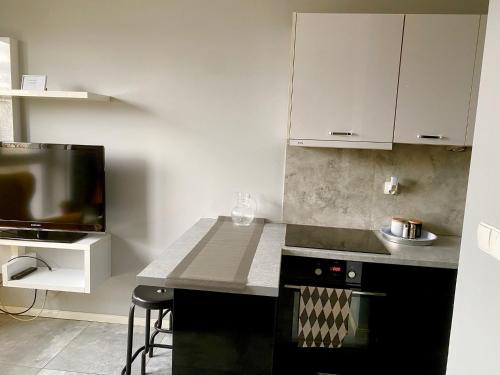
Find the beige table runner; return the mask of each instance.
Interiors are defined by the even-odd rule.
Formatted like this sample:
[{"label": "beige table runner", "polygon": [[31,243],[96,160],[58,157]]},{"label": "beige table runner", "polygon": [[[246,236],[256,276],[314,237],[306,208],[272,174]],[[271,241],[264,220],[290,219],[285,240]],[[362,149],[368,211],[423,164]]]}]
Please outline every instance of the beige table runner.
[{"label": "beige table runner", "polygon": [[226,289],[242,289],[246,286],[248,275],[265,223],[265,219],[256,219],[248,226],[240,226],[234,225],[230,217],[220,217],[211,229],[167,277],[169,283],[178,288],[187,287],[216,287]]}]

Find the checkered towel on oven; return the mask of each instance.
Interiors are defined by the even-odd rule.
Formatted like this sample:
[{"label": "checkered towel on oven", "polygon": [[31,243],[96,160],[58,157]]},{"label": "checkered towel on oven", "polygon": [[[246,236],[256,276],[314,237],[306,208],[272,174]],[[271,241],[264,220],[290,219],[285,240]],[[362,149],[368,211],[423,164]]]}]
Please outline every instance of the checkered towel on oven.
[{"label": "checkered towel on oven", "polygon": [[299,313],[298,335],[299,347],[315,347],[336,348],[340,347],[348,332],[348,319],[349,319],[352,290],[305,286],[301,286]]}]

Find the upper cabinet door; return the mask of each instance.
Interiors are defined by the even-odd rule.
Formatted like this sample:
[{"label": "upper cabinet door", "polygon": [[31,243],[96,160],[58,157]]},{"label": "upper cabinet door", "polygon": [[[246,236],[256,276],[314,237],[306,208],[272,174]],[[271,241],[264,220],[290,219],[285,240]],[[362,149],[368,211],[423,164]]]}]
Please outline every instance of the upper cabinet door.
[{"label": "upper cabinet door", "polygon": [[365,14],[296,14],[290,115],[290,145],[365,148],[392,148],[399,67],[404,15]]},{"label": "upper cabinet door", "polygon": [[480,82],[481,71],[483,56],[485,40],[487,18],[486,14],[481,16],[480,25],[477,46],[473,80],[469,113],[468,118],[468,123],[466,136],[466,140],[465,142],[466,146],[472,146],[475,127],[476,115]]},{"label": "upper cabinet door", "polygon": [[402,52],[399,89],[397,105],[394,143],[410,143],[464,145],[467,126],[480,17],[479,15],[406,15]]}]

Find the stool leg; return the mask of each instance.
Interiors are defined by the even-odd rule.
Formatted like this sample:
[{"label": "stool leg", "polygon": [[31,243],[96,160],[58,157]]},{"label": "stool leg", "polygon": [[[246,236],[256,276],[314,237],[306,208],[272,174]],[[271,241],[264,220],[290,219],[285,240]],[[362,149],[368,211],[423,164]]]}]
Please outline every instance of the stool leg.
[{"label": "stool leg", "polygon": [[133,340],[134,317],[134,315],[135,305],[132,305],[129,312],[128,327],[127,345],[126,364],[126,375],[131,375],[132,352]]},{"label": "stool leg", "polygon": [[[149,356],[150,358],[153,357],[153,348],[156,335],[160,332],[155,329],[155,330],[152,335],[150,341],[151,345],[149,349]],[[155,327],[162,328],[163,310],[160,309],[159,312],[158,316],[157,325],[155,325]]]},{"label": "stool leg", "polygon": [[147,308],[146,312],[145,325],[145,347],[143,353],[142,351],[141,360],[141,375],[145,375],[146,359],[146,355],[149,351],[150,331],[150,326],[151,310]]}]

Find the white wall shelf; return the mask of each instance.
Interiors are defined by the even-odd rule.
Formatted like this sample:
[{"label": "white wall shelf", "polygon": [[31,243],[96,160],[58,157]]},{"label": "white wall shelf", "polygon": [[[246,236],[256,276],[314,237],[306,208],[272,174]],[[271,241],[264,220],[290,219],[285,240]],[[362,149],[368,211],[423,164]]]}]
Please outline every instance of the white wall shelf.
[{"label": "white wall shelf", "polygon": [[[19,280],[9,280],[12,275],[28,267],[37,266],[37,260],[30,258],[18,258],[2,265],[2,279],[4,287],[36,289],[82,293],[90,293],[94,290],[104,281],[110,277],[111,265],[111,243],[109,235],[91,234],[75,243],[68,243],[33,241],[27,241],[7,239],[0,239],[0,245],[18,249],[18,251],[12,251],[12,256],[25,254],[38,257],[46,261],[52,268],[52,272],[46,267],[40,267],[34,272]],[[27,246],[31,251],[26,252]]]},{"label": "white wall shelf", "polygon": [[25,90],[9,89],[7,90],[0,90],[0,96],[7,97],[34,98],[49,98],[56,99],[77,100],[100,101],[110,101],[110,97],[108,96],[82,91],[41,91]]},{"label": "white wall shelf", "polygon": [[38,267],[38,270],[22,279],[8,281],[6,286],[11,287],[33,289],[40,289],[49,290],[70,292],[85,293],[85,282],[84,271],[79,269],[53,268],[52,272],[47,267]]}]

